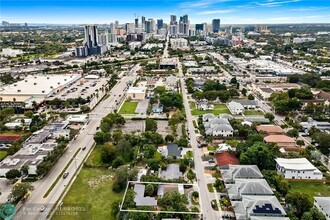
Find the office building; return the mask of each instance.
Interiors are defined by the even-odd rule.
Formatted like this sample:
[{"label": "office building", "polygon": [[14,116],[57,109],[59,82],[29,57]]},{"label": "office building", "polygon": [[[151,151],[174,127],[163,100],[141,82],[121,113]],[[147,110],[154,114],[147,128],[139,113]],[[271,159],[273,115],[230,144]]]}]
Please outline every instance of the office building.
[{"label": "office building", "polygon": [[178,26],[176,25],[170,25],[170,35],[173,36],[177,36],[178,32]]},{"label": "office building", "polygon": [[135,24],[133,23],[126,23],[125,26],[125,30],[127,34],[130,33],[134,33],[135,31]]},{"label": "office building", "polygon": [[[84,27],[84,31],[85,35],[84,45],[76,48],[76,56],[81,57],[92,55],[98,55],[102,54],[107,51],[107,45],[105,44],[99,44],[99,37],[98,33],[97,26],[93,25],[88,25]],[[102,38],[106,38],[105,36]]]},{"label": "office building", "polygon": [[195,24],[195,28],[196,32],[204,31],[204,24]]},{"label": "office building", "polygon": [[227,26],[225,30],[225,31],[227,35],[231,35],[232,33],[232,26]]},{"label": "office building", "polygon": [[135,20],[135,28],[138,28],[139,26],[139,19],[137,17]]},{"label": "office building", "polygon": [[99,44],[104,45],[106,45],[107,46],[109,42],[109,36],[107,32],[103,32],[105,33],[101,33],[98,37],[98,40]]},{"label": "office building", "polygon": [[180,16],[180,22],[184,23],[188,23],[188,15],[183,15],[185,16]]},{"label": "office building", "polygon": [[158,19],[157,22],[157,28],[158,30],[163,28],[163,20],[162,19]]},{"label": "office building", "polygon": [[170,25],[177,25],[177,19],[176,15],[171,15],[170,19],[171,17],[170,21]]},{"label": "office building", "polygon": [[2,25],[5,26],[9,26],[10,24],[10,23],[6,21],[2,21]]},{"label": "office building", "polygon": [[141,17],[142,28],[145,28],[146,24],[146,21],[144,16]]},{"label": "office building", "polygon": [[152,23],[150,19],[147,21],[146,20],[146,24],[145,29],[146,33],[152,33]]},{"label": "office building", "polygon": [[115,28],[117,29],[119,26],[119,21],[115,21]]},{"label": "office building", "polygon": [[220,27],[220,19],[213,19],[212,22],[212,26],[214,34],[215,33],[219,33]]}]

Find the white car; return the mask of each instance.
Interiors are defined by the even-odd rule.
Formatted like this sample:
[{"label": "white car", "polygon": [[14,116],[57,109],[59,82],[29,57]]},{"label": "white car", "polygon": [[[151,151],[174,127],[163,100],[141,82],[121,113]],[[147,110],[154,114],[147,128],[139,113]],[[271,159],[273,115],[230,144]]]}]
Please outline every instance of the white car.
[{"label": "white car", "polygon": [[41,205],[40,212],[44,212],[46,210],[47,206],[48,205],[43,205],[42,207]]}]

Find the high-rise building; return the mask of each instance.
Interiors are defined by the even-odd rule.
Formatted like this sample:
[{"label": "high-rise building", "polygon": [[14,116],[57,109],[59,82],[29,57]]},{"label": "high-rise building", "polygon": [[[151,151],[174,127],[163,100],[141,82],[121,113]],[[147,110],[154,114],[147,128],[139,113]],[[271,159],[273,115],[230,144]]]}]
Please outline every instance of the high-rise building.
[{"label": "high-rise building", "polygon": [[[107,42],[108,42],[106,34],[102,34],[102,37],[99,37],[98,33],[97,26],[93,25],[88,25],[84,27],[84,32],[85,36],[84,45],[76,48],[76,56],[80,57],[82,56],[97,55],[102,54],[107,51]],[[101,42],[103,43],[99,43],[99,40],[103,41]]]},{"label": "high-rise building", "polygon": [[176,25],[170,25],[170,35],[173,36],[177,36],[178,34],[178,26]]},{"label": "high-rise building", "polygon": [[145,17],[143,15],[141,18],[142,28],[145,29],[146,23]]},{"label": "high-rise building", "polygon": [[98,42],[99,44],[108,46],[109,40],[109,36],[107,32],[105,32],[100,34],[99,34],[98,38]]},{"label": "high-rise building", "polygon": [[227,26],[225,30],[225,31],[227,35],[231,35],[232,33],[232,26]]},{"label": "high-rise building", "polygon": [[204,26],[203,24],[195,24],[195,28],[196,32],[201,31],[205,30],[204,29],[203,25]]},{"label": "high-rise building", "polygon": [[163,19],[158,19],[157,22],[157,29],[159,29],[163,28]]},{"label": "high-rise building", "polygon": [[135,24],[133,23],[126,23],[125,26],[125,30],[127,34],[130,33],[135,33]]},{"label": "high-rise building", "polygon": [[137,17],[135,20],[135,28],[138,28],[139,26],[139,19]]},{"label": "high-rise building", "polygon": [[7,21],[2,21],[2,25],[5,26],[9,26],[11,24]]},{"label": "high-rise building", "polygon": [[116,32],[116,28],[115,23],[111,22],[113,23],[110,23],[110,31],[109,29],[110,33],[111,34],[117,33]]},{"label": "high-rise building", "polygon": [[188,23],[188,15],[182,15],[184,16],[180,16],[180,22],[184,23]]},{"label": "high-rise building", "polygon": [[150,20],[146,21],[146,28],[145,29],[147,33],[152,33],[152,21],[149,19]]},{"label": "high-rise building", "polygon": [[170,25],[177,25],[177,19],[176,15],[171,15],[170,18]]},{"label": "high-rise building", "polygon": [[115,21],[115,28],[118,29],[119,27],[119,21]]},{"label": "high-rise building", "polygon": [[212,22],[212,26],[214,34],[215,33],[219,33],[220,27],[220,19],[213,19]]}]

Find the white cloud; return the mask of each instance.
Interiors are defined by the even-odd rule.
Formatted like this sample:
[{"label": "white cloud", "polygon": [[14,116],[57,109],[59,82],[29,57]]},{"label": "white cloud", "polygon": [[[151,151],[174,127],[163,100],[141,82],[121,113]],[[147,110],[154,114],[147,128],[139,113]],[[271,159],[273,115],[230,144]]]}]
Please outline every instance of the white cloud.
[{"label": "white cloud", "polygon": [[224,14],[234,12],[237,10],[233,10],[229,9],[227,10],[211,10],[198,12],[197,14],[203,15],[218,14]]},{"label": "white cloud", "polygon": [[275,7],[280,6],[284,4],[285,4],[293,3],[298,2],[302,0],[287,0],[285,1],[281,0],[283,1],[271,0],[266,0],[268,1],[259,2],[255,2],[257,5],[267,7]]},{"label": "white cloud", "polygon": [[206,8],[214,4],[224,2],[228,2],[233,1],[235,0],[201,0],[197,1],[189,1],[180,3],[179,6],[180,9],[197,8]]},{"label": "white cloud", "polygon": [[306,7],[302,8],[296,8],[292,9],[292,11],[296,11],[301,12],[310,11],[323,10],[330,9],[330,7]]}]

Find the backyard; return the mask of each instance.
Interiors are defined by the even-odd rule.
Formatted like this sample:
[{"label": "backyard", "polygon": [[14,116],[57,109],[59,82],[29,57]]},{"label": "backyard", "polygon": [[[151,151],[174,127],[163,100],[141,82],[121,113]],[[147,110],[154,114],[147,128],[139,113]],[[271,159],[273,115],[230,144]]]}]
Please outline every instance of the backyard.
[{"label": "backyard", "polygon": [[290,190],[305,193],[309,195],[311,200],[313,201],[313,197],[316,196],[330,196],[330,183],[316,182],[290,182],[289,184],[290,186]]},{"label": "backyard", "polygon": [[244,110],[244,115],[248,116],[253,115],[251,116],[255,115],[259,116],[263,116],[264,114],[262,111],[258,110],[246,110],[245,112]]},{"label": "backyard", "polygon": [[119,112],[119,114],[135,114],[135,111],[138,104],[138,102],[135,102],[125,101],[121,108]]},{"label": "backyard", "polygon": [[205,114],[210,113],[217,115],[227,113],[225,114],[230,114],[230,112],[226,105],[224,104],[215,104],[213,110],[200,110],[195,108],[191,110],[192,115],[198,116],[201,115]]},{"label": "backyard", "polygon": [[0,150],[0,161],[1,161],[6,158],[6,157],[8,154],[6,150]]},{"label": "backyard", "polygon": [[[60,210],[54,215],[53,220],[78,220],[101,219],[116,220],[111,214],[111,205],[116,201],[121,199],[123,195],[121,192],[120,194],[112,192],[113,176],[113,172],[107,169],[99,168],[88,168],[84,167],[81,171],[68,193],[65,197],[62,205]],[[69,213],[61,210],[65,210],[71,208],[75,208],[81,210]]]}]

